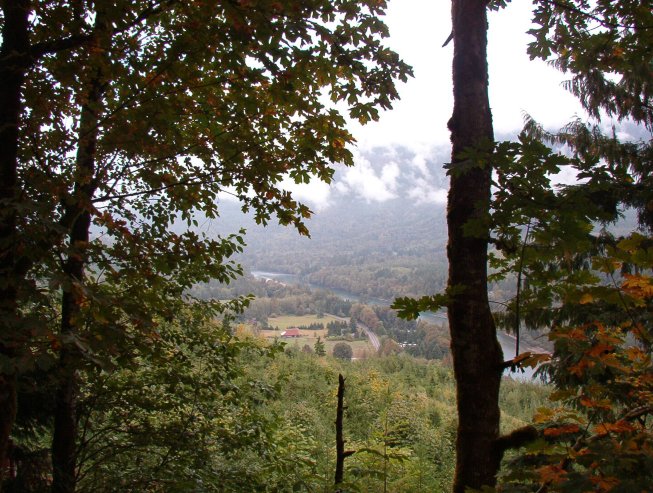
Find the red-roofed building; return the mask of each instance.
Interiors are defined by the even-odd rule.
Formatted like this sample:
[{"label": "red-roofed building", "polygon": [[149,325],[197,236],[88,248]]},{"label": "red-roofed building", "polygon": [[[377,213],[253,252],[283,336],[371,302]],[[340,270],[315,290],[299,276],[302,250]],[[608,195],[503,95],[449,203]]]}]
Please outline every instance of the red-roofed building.
[{"label": "red-roofed building", "polygon": [[281,333],[281,337],[286,338],[292,338],[301,337],[302,335],[299,329],[297,328],[288,328],[288,329]]}]

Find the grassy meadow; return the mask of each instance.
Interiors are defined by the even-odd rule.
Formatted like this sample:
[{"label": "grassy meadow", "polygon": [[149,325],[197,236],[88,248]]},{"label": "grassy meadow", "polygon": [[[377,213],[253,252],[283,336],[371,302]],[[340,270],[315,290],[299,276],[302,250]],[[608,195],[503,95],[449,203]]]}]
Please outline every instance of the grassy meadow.
[{"label": "grassy meadow", "polygon": [[[336,321],[342,321],[346,319],[327,314],[321,317],[313,314],[299,316],[291,315],[268,318],[268,326],[276,328],[269,330],[260,330],[259,334],[264,337],[269,339],[278,338],[287,344],[287,347],[296,347],[300,350],[306,345],[313,347],[319,336],[324,343],[327,354],[331,354],[334,346],[338,341],[326,340],[327,333],[326,326],[329,322]],[[375,350],[366,338],[361,340],[346,341],[352,347],[354,359],[364,359],[375,354]],[[320,323],[324,325],[325,329],[317,330],[312,330],[300,329],[302,337],[283,339],[280,336],[283,331],[292,327],[297,327],[308,326],[316,323]]]}]

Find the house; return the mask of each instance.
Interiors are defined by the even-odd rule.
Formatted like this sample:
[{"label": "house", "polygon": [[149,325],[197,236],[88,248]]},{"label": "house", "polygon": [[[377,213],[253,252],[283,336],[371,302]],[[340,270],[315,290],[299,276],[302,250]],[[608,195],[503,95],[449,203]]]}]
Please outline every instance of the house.
[{"label": "house", "polygon": [[289,328],[281,333],[281,337],[284,338],[294,338],[301,337],[302,335],[299,329],[295,327],[291,327],[293,328]]}]

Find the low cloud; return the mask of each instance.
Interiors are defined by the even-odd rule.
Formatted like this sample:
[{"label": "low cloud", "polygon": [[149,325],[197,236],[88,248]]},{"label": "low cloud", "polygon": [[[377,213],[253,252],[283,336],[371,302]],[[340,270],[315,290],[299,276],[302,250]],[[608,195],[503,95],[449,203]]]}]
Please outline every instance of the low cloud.
[{"label": "low cloud", "polygon": [[282,183],[282,188],[291,191],[295,199],[300,201],[309,203],[312,208],[317,211],[325,209],[329,206],[332,192],[332,186],[316,178],[307,184],[303,183],[297,184],[290,178],[286,178]]},{"label": "low cloud", "polygon": [[391,199],[396,198],[397,180],[400,175],[399,167],[395,162],[391,162],[384,165],[379,173],[375,170],[369,160],[360,155],[356,157],[355,166],[344,170],[338,189],[342,193],[352,193],[364,199],[368,202],[382,202]]},{"label": "low cloud", "polygon": [[418,204],[431,203],[441,205],[446,204],[448,191],[442,188],[436,188],[431,184],[422,178],[416,179],[414,187],[408,190],[408,197]]},{"label": "low cloud", "polygon": [[333,182],[329,185],[314,179],[310,184],[296,184],[288,178],[283,183],[284,188],[291,191],[296,198],[307,203],[316,211],[323,210],[343,197],[362,200],[370,203],[379,203],[394,199],[407,199],[419,204],[428,203],[441,205],[446,204],[448,181],[442,169],[442,164],[449,150],[438,147],[420,147],[415,150],[391,146],[355,151],[354,158],[355,165],[351,167],[338,166]]}]

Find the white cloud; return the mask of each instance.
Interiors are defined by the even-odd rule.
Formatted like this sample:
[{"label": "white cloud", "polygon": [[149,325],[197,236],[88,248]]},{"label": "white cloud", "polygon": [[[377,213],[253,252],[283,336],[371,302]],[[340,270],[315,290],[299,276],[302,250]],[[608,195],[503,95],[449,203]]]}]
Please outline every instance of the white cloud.
[{"label": "white cloud", "polygon": [[420,154],[416,154],[410,163],[415,169],[417,169],[422,176],[427,178],[431,176],[430,172],[428,168],[426,156]]},{"label": "white cloud", "polygon": [[356,163],[354,167],[345,169],[343,175],[339,189],[343,193],[353,193],[363,198],[369,202],[380,202],[394,198],[397,196],[395,192],[399,175],[399,166],[395,163],[388,163],[382,169],[380,175],[376,173],[371,164],[366,158],[358,155],[355,160]]},{"label": "white cloud", "polygon": [[446,204],[447,200],[447,189],[437,188],[422,178],[417,178],[414,183],[414,185],[408,192],[408,196],[415,202],[419,204],[423,203]]},{"label": "white cloud", "polygon": [[392,162],[383,166],[380,178],[382,182],[386,184],[388,188],[392,190],[396,190],[397,183],[397,179],[400,175],[400,171],[399,167],[396,162]]},{"label": "white cloud", "polygon": [[[398,86],[402,100],[395,102],[393,110],[381,113],[380,121],[363,126],[351,122],[350,127],[361,151],[355,151],[355,167],[340,170],[337,182],[330,185],[316,181],[308,185],[296,185],[290,179],[283,183],[299,199],[307,202],[317,210],[328,207],[334,196],[354,194],[370,202],[382,202],[407,193],[409,198],[418,202],[441,204],[446,202],[446,181],[439,182],[441,174],[435,169],[442,165],[450,145],[446,123],[451,115],[453,104],[451,73],[453,46],[441,47],[451,30],[450,3],[431,0],[390,0],[386,19],[392,37],[385,42],[414,67],[415,77]],[[575,114],[584,115],[578,102],[559,85],[565,76],[542,62],[529,60],[526,50],[531,38],[526,32],[530,27],[531,2],[511,2],[506,9],[490,14],[488,54],[490,77],[490,97],[496,133],[517,132],[522,126],[525,111],[547,127],[555,129],[565,124]],[[383,147],[383,151],[373,153],[386,161],[382,167],[372,165],[361,153],[376,147]],[[395,146],[403,146],[415,154],[410,161],[398,155]],[[563,183],[575,179],[568,171],[557,177]]]},{"label": "white cloud", "polygon": [[316,210],[321,210],[329,206],[330,203],[331,189],[330,185],[317,179],[314,179],[308,184],[303,183],[297,184],[290,177],[283,180],[281,187],[291,192],[296,200],[309,203],[312,208]]}]

